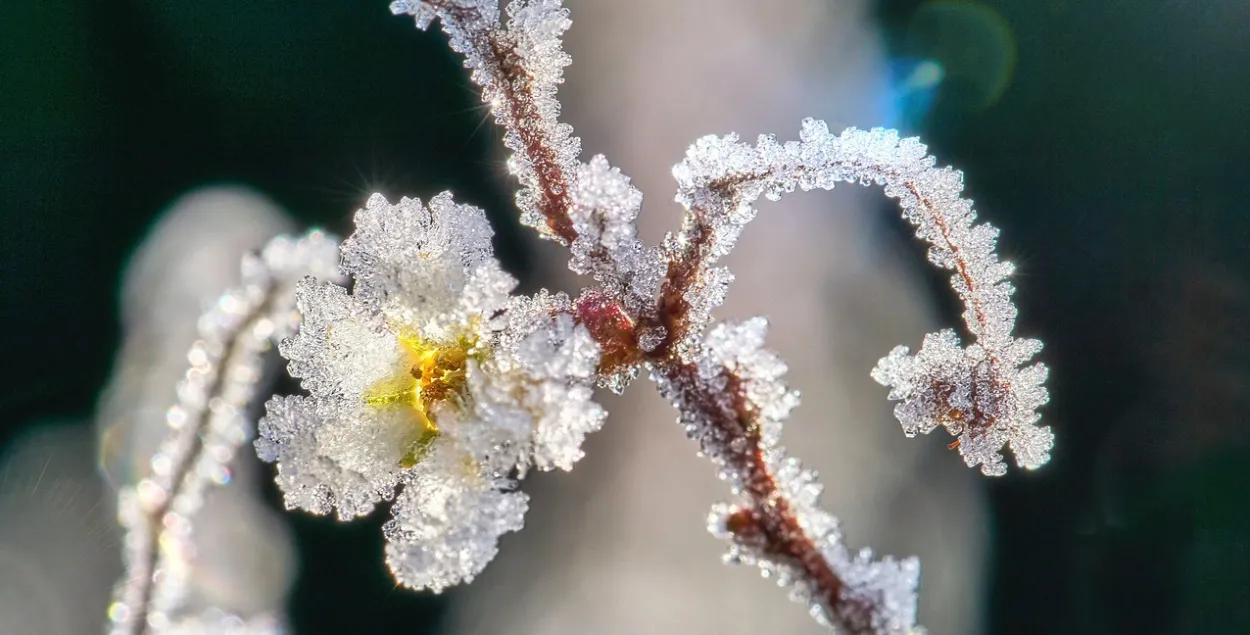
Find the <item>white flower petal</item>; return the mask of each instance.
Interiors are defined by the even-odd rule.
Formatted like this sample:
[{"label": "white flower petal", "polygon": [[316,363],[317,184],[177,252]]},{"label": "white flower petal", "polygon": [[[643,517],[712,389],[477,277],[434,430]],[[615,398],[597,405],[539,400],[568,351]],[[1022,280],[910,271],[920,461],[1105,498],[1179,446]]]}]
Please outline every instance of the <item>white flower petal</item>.
[{"label": "white flower petal", "polygon": [[405,308],[390,311],[396,321],[417,328],[427,340],[438,342],[453,342],[467,333],[473,338],[485,341],[493,338],[493,333],[502,327],[500,318],[510,303],[510,294],[518,282],[510,275],[504,272],[497,261],[492,260],[477,265],[469,272],[467,281],[460,293],[455,306],[443,313],[422,321],[422,311]]},{"label": "white flower petal", "polygon": [[581,446],[587,434],[600,429],[606,417],[605,411],[592,400],[596,366],[599,358],[599,348],[585,328],[575,324],[570,316],[562,314],[542,320],[518,321],[517,326],[533,330],[522,337],[515,333],[507,334],[504,339],[515,342],[510,350],[500,350],[481,373],[470,377],[470,392],[477,417],[497,429],[506,430],[515,437],[516,463],[523,469],[531,465],[544,471],[556,468],[567,470],[582,456]]},{"label": "white flower petal", "polygon": [[491,242],[492,231],[483,211],[475,207],[455,203],[449,192],[436,195],[425,207],[420,200],[406,197],[393,206],[380,194],[373,195],[355,217],[356,231],[342,244],[343,270],[355,279],[354,293],[367,300],[382,302],[391,298],[388,308],[401,307],[420,314],[411,316],[411,324],[418,325],[434,315],[454,310],[458,298],[465,287],[469,272],[480,264],[493,261]]},{"label": "white flower petal", "polygon": [[593,400],[593,387],[600,350],[584,326],[575,326],[570,316],[562,315],[552,320],[548,328],[539,330],[521,342],[514,354],[526,376],[543,380],[531,385],[522,398],[535,415],[532,449],[534,466],[544,470],[555,468],[567,470],[583,455],[581,447],[586,435],[601,428],[607,413]]},{"label": "white flower petal", "polygon": [[[528,507],[528,497],[523,493],[498,489],[512,485],[506,481],[496,481],[456,467],[455,456],[448,459],[450,466],[441,461],[425,463],[415,469],[392,509],[393,518],[385,524],[387,564],[398,582],[412,588],[428,588],[437,592],[448,586],[471,581],[497,554],[499,537],[506,532],[519,530],[523,525],[523,517]],[[449,450],[449,446],[441,445],[434,450],[437,454]]]},{"label": "white flower petal", "polygon": [[254,445],[262,461],[278,463],[278,474],[275,480],[283,494],[287,509],[301,509],[320,516],[335,512],[341,520],[369,514],[379,502],[392,498],[400,477],[397,463],[363,467],[358,459],[367,455],[370,448],[361,448],[353,443],[332,452],[346,461],[338,461],[324,453],[326,436],[341,437],[344,431],[359,423],[359,417],[343,417],[327,404],[320,404],[309,398],[296,396],[288,397],[277,396],[266,404],[267,414],[258,424],[259,435]]},{"label": "white flower petal", "polygon": [[341,398],[355,401],[380,380],[401,371],[406,360],[403,349],[380,315],[370,311],[371,307],[338,285],[308,279],[300,282],[296,291],[298,306],[303,318],[297,335],[281,343],[279,350],[289,362],[288,369],[291,375],[302,379],[301,385],[315,397],[326,399]]}]

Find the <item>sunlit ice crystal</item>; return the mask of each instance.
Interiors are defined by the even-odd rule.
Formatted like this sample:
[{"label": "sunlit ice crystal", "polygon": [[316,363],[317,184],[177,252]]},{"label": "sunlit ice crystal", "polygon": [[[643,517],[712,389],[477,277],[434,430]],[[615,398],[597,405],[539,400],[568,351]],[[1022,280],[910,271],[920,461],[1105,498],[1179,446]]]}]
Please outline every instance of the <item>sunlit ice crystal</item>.
[{"label": "sunlit ice crystal", "polygon": [[393,518],[384,525],[386,561],[397,581],[406,586],[440,591],[447,586],[470,581],[491,561],[497,552],[496,536],[521,529],[529,500],[525,494],[514,490],[514,484],[505,478],[491,477],[470,464],[454,462],[454,453],[441,452],[406,475],[406,484],[392,510]]},{"label": "sunlit ice crystal", "polygon": [[419,29],[426,29],[437,18],[453,50],[463,55],[465,67],[471,69],[472,80],[481,87],[482,102],[488,105],[497,122],[504,127],[503,144],[513,153],[506,162],[508,170],[522,185],[515,198],[523,223],[536,229],[543,236],[568,244],[575,236],[566,214],[571,179],[579,164],[580,140],[572,134],[572,127],[557,120],[560,108],[555,92],[571,59],[562,50],[561,37],[571,22],[560,0],[525,1],[508,3],[506,20],[502,19],[497,0],[448,0],[430,1],[402,0],[391,4],[391,12],[413,16]]}]

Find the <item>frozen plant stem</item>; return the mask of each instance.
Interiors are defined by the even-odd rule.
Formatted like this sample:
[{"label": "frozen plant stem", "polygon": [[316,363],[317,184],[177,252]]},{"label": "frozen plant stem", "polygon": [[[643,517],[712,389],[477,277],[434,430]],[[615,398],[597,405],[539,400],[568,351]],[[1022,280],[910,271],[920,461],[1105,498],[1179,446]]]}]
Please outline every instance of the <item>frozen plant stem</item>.
[{"label": "frozen plant stem", "polygon": [[505,127],[504,145],[515,153],[508,166],[523,186],[516,196],[525,223],[535,227],[542,235],[570,244],[577,236],[567,210],[571,204],[570,173],[576,169],[580,143],[567,124],[558,124],[559,104],[555,98],[555,87],[561,80],[562,69],[570,60],[559,47],[558,36],[571,24],[563,11],[551,11],[559,3],[536,2],[516,7],[512,17],[518,28],[500,29],[497,3],[446,1],[429,2],[395,2],[391,9],[397,13],[410,12],[416,16],[418,27],[424,29],[436,15],[441,18],[452,49],[464,56],[474,82],[483,88],[482,100],[490,105],[498,123]]},{"label": "frozen plant stem", "polygon": [[1038,428],[1036,408],[1047,402],[1044,365],[1019,368],[1042,348],[1039,341],[1012,336],[1016,311],[1009,298],[1015,289],[1007,279],[1015,268],[1008,262],[998,262],[994,249],[998,231],[987,223],[977,224],[971,201],[962,198],[962,172],[938,167],[918,139],[900,139],[896,131],[850,129],[833,136],[822,121],[804,120],[799,141],[780,144],[771,136],[761,136],[754,148],[738,142],[736,135],[698,139],[674,171],[679,185],[677,200],[689,209],[681,235],[669,241],[673,257],[663,295],[661,313],[673,327],[669,333],[679,348],[692,345],[692,338],[709,319],[709,309],[720,302],[700,302],[699,284],[732,279],[727,272],[709,266],[732,248],[743,226],[757,214],[752,204],[761,196],[774,200],[793,190],[830,189],[840,182],[883,185],[886,195],[899,201],[904,217],[917,227],[917,236],[930,243],[929,260],[939,267],[955,271],[950,281],[964,305],[964,322],[976,341],[964,350],[951,329],[930,335],[914,358],[901,346],[881,361],[872,376],[892,388],[890,398],[904,401],[895,411],[909,436],[943,425],[958,438],[956,443],[969,467],[980,464],[985,475],[1005,474],[1000,449],[1009,443],[1018,464],[1031,469],[1046,463],[1053,438],[1049,428]]},{"label": "frozen plant stem", "polygon": [[356,231],[340,245],[316,233],[297,242],[279,238],[245,268],[244,287],[226,294],[205,317],[170,421],[171,434],[152,461],[151,476],[120,493],[120,519],[126,530],[126,575],[110,613],[112,633],[214,632],[269,633],[281,627],[273,616],[242,616],[190,606],[187,573],[194,558],[193,525],[209,487],[226,483],[235,449],[251,432],[245,410],[260,395],[261,357],[274,339],[307,394],[272,397],[258,426],[257,456],[275,464],[286,507],[350,520],[390,502],[392,518],[384,525],[387,564],[399,584],[436,591],[471,580],[493,559],[501,534],[521,529],[529,501],[516,482],[531,470],[572,469],[586,435],[600,428],[607,413],[592,399],[595,384],[619,392],[644,369],[678,410],[679,421],[730,484],[734,501],[713,506],[707,525],[730,544],[726,560],[757,565],[766,577],[775,577],[821,623],[854,635],[915,633],[919,562],[848,549],[835,518],[819,508],[820,483],[781,447],[782,426],[799,397],[784,381],[786,364],[764,346],[765,319],[715,325],[711,317],[733,278],[717,261],[732,249],[757,200],[849,182],[883,186],[929,246],[929,261],[949,271],[973,341],[965,347],[952,329],[928,335],[915,355],[898,346],[871,373],[887,387],[906,436],[947,428],[966,463],[991,476],[1005,473],[1004,446],[1022,468],[1045,464],[1054,438],[1035,410],[1047,401],[1044,365],[1024,365],[1042,348],[1038,341],[1013,337],[1012,268],[993,253],[998,230],[976,220],[959,171],[939,167],[920,142],[880,128],[831,134],[823,122],[804,120],[798,141],[779,143],[769,135],[748,146],[733,135],[698,139],[673,171],[685,214],[681,229],[658,246],[645,246],[635,235],[643,195],[601,155],[582,162],[579,141],[559,118],[556,89],[569,62],[559,39],[571,23],[560,0],[514,0],[502,16],[497,0],[399,0],[390,9],[413,16],[422,30],[438,19],[504,131],[522,222],[570,249],[570,268],[595,280],[575,298],[543,291],[528,297],[513,294],[517,282],[494,260],[485,213],[442,192],[427,201],[372,196],[355,217]]},{"label": "frozen plant stem", "polygon": [[170,430],[151,460],[149,476],[119,491],[118,516],[124,530],[124,576],[115,589],[115,599],[109,610],[111,635],[134,635],[185,632],[217,632],[247,635],[281,633],[281,621],[274,615],[237,616],[207,606],[201,611],[189,605],[196,548],[193,532],[196,518],[211,490],[231,482],[232,462],[239,446],[253,433],[248,411],[255,406],[265,382],[266,357],[274,341],[290,334],[299,316],[294,312],[293,282],[307,274],[332,275],[337,264],[337,242],[317,231],[299,239],[276,237],[261,253],[247,256],[242,263],[243,285],[222,295],[198,321],[199,337],[188,353],[189,370],[178,386],[178,402],[165,416]]},{"label": "frozen plant stem", "polygon": [[709,528],[731,542],[730,560],[752,563],[793,586],[793,597],[807,603],[816,619],[854,633],[915,632],[916,560],[874,559],[866,549],[852,555],[844,544],[835,519],[816,507],[821,486],[780,447],[781,423],[799,399],[781,380],[786,366],[763,346],[764,320],[707,328],[733,277],[714,263],[731,250],[761,196],[774,200],[795,189],[831,189],[838,181],[882,185],[930,247],[929,261],[953,272],[952,285],[964,304],[964,321],[974,341],[965,347],[952,329],[929,335],[915,356],[899,346],[880,362],[872,377],[891,387],[890,398],[902,402],[894,410],[908,436],[945,426],[966,462],[991,476],[1006,473],[1001,450],[1008,445],[1020,466],[1033,469],[1045,463],[1054,438],[1048,427],[1038,427],[1036,409],[1047,401],[1044,365],[1022,366],[1042,348],[1036,340],[1013,338],[1012,266],[994,255],[997,229],[976,223],[971,202],[961,197],[962,173],[937,166],[923,144],[882,129],[831,134],[822,122],[805,120],[799,140],[783,144],[763,135],[754,147],[739,143],[735,135],[699,139],[675,169],[679,201],[687,211],[681,230],[658,248],[644,247],[635,237],[634,223],[642,197],[601,155],[580,164],[578,140],[556,119],[560,107],[554,96],[567,60],[558,39],[570,22],[559,0],[519,0],[508,5],[506,22],[491,0],[395,1],[392,11],[414,15],[420,29],[438,18],[506,134],[505,145],[514,152],[508,164],[522,186],[517,198],[523,221],[572,249],[570,267],[599,281],[574,302],[574,315],[600,346],[599,383],[618,391],[644,367],[678,410],[686,431],[719,467],[739,500],[714,508]]}]

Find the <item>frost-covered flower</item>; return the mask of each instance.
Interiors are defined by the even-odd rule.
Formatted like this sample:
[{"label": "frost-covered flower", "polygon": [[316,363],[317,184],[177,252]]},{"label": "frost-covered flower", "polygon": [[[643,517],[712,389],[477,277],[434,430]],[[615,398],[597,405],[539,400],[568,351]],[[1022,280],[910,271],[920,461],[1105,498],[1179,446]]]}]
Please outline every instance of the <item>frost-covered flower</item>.
[{"label": "frost-covered flower", "polygon": [[299,332],[279,348],[309,395],[271,399],[255,445],[262,459],[278,464],[277,482],[289,507],[347,519],[366,514],[401,490],[386,528],[388,565],[402,585],[436,589],[472,579],[494,555],[499,535],[521,528],[528,500],[513,480],[530,469],[569,469],[579,457],[584,435],[601,427],[605,412],[591,399],[600,349],[584,327],[574,323],[567,297],[542,293],[534,297],[510,297],[516,283],[491,255],[491,230],[482,210],[455,202],[444,192],[425,205],[406,197],[394,206],[376,194],[356,216],[356,232],[342,244],[342,270],[355,281],[350,291],[334,283],[305,279],[296,290],[303,321]]}]

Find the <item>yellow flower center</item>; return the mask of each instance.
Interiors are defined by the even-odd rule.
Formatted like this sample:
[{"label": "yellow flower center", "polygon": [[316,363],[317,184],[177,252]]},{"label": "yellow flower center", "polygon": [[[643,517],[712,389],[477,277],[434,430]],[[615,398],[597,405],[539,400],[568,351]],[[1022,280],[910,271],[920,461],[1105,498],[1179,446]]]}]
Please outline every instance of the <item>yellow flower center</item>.
[{"label": "yellow flower center", "polygon": [[380,407],[393,406],[405,408],[412,415],[416,438],[400,462],[402,467],[411,467],[419,461],[440,433],[431,411],[436,403],[459,399],[464,389],[469,351],[473,346],[471,340],[463,337],[451,346],[440,347],[427,342],[414,334],[402,334],[398,338],[408,357],[408,371],[381,380],[365,393],[364,400],[367,405]]}]

